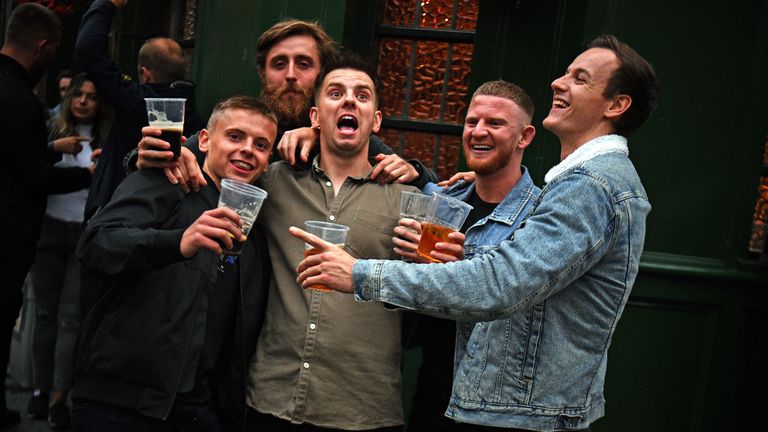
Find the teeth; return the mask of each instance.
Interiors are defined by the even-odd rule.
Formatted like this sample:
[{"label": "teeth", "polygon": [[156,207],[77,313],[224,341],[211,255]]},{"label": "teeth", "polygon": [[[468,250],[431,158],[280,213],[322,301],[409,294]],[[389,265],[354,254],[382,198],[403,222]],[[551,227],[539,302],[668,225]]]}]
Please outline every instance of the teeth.
[{"label": "teeth", "polygon": [[492,148],[491,146],[485,145],[473,145],[472,148],[474,150],[479,150],[484,151],[491,150]]},{"label": "teeth", "polygon": [[570,105],[565,102],[561,100],[554,100],[553,102],[553,106],[560,108],[566,108]]},{"label": "teeth", "polygon": [[338,129],[339,128],[344,128],[357,129],[358,125],[357,126],[357,121],[353,116],[347,115],[343,115],[339,120],[337,124]]},{"label": "teeth", "polygon": [[250,170],[254,168],[253,167],[251,164],[245,162],[239,161],[233,161],[232,163],[239,168],[246,170]]}]

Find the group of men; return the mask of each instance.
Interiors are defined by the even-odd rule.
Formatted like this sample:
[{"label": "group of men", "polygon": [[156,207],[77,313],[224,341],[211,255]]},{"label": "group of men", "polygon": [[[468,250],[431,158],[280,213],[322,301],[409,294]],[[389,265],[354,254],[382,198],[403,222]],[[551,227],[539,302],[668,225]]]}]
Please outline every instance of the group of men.
[{"label": "group of men", "polygon": [[[603,385],[608,345],[637,273],[649,203],[628,156],[626,138],[645,121],[655,105],[657,86],[652,67],[629,47],[610,36],[597,38],[552,85],[553,104],[543,125],[561,139],[561,162],[547,174],[544,190],[538,189],[521,163],[524,150],[534,140],[533,103],[522,88],[500,80],[481,85],[472,97],[464,125],[463,150],[475,178],[442,190],[422,164],[372,150],[381,121],[375,75],[357,56],[336,53],[331,38],[316,24],[292,20],[274,25],[257,42],[263,101],[244,96],[231,97],[216,105],[206,127],[186,144],[202,153],[200,175],[197,158],[186,149],[176,162],[154,128],[144,128],[137,165],[142,168],[164,167],[173,184],[158,170],[144,168],[126,178],[89,221],[79,252],[83,265],[104,283],[81,334],[73,399],[74,430],[253,430],[257,431],[402,430],[400,314],[393,307],[457,321],[452,395],[440,401],[457,430],[585,430],[603,414]],[[434,253],[448,264],[419,264],[393,260],[397,254],[412,255],[419,236],[398,226],[400,193],[415,187],[461,198],[476,208],[464,227]],[[238,215],[215,206],[222,178],[254,182],[270,193],[238,259],[221,259],[222,248],[240,236]],[[343,251],[295,228],[307,220],[325,220],[349,225],[351,234]],[[82,26],[105,26],[127,0],[96,0],[86,14]],[[318,282],[355,296],[300,289]],[[285,161],[266,165],[277,138]],[[292,235],[323,250],[302,262],[304,243]],[[297,171],[288,164],[304,159],[309,165]],[[10,425],[14,415],[2,406],[0,414]],[[320,154],[308,151],[317,137]],[[14,288],[3,286],[3,300]]]}]

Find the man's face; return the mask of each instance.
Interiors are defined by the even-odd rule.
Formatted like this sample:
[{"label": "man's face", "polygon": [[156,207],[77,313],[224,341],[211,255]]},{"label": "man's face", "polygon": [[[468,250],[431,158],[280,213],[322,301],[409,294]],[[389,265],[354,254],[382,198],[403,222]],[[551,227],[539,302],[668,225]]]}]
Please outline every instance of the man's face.
[{"label": "man's face", "polygon": [[310,115],[313,127],[320,129],[321,151],[325,152],[329,151],[348,157],[356,155],[363,151],[367,152],[367,146],[372,132],[378,132],[381,122],[381,112],[376,109],[376,98],[373,80],[364,72],[352,69],[338,69],[332,71],[325,76],[321,88],[316,97],[316,106],[311,108]]},{"label": "man's face", "polygon": [[270,119],[263,115],[244,109],[232,108],[220,113],[218,119],[214,124],[212,130],[203,129],[200,134],[200,150],[207,153],[204,165],[204,169],[219,188],[222,178],[234,179],[249,183],[253,183],[267,168],[269,155],[276,136],[277,130],[276,124]]},{"label": "man's face", "polygon": [[273,46],[267,53],[264,70],[260,73],[263,83],[262,95],[265,101],[276,113],[280,122],[295,125],[307,124],[308,118],[308,111],[311,105],[312,93],[316,79],[321,69],[319,50],[315,39],[308,35],[296,35],[285,38]]},{"label": "man's face", "polygon": [[90,81],[84,81],[80,88],[73,91],[72,97],[70,103],[70,107],[72,115],[77,122],[81,124],[92,124],[98,112],[99,104],[98,96],[94,84]]},{"label": "man's face", "polygon": [[529,124],[527,117],[516,103],[509,99],[495,96],[479,95],[472,99],[465,119],[463,133],[463,149],[468,167],[479,175],[491,175],[507,167],[512,160],[515,153],[524,151],[517,147],[523,137],[522,129]]},{"label": "man's face", "polygon": [[553,92],[553,102],[549,115],[543,120],[543,126],[551,131],[561,139],[577,139],[581,137],[591,137],[595,130],[605,127],[609,120],[604,116],[613,101],[604,97],[603,93],[609,80],[620,66],[617,57],[611,50],[600,48],[592,48],[579,55],[568,68],[565,75],[553,81],[551,85]]},{"label": "man's face", "polygon": [[60,98],[63,99],[69,86],[72,79],[71,77],[62,77],[59,81],[58,86],[59,88]]}]

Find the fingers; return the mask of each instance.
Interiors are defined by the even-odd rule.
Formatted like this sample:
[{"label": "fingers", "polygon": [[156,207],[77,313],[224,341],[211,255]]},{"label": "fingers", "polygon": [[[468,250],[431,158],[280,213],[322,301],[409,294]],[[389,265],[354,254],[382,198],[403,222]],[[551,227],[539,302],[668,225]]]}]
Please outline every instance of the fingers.
[{"label": "fingers", "polygon": [[295,151],[297,143],[295,137],[292,136],[292,131],[285,131],[281,139],[277,146],[277,150],[284,161],[285,160],[291,166],[295,165]]},{"label": "fingers", "polygon": [[330,248],[335,247],[335,245],[325,241],[316,236],[305,231],[299,228],[293,226],[289,228],[289,233],[295,237],[307,243],[321,252],[329,249]]},{"label": "fingers", "polygon": [[475,178],[475,171],[469,171],[467,172],[460,172],[455,174],[447,180],[442,181],[438,183],[438,186],[445,187],[450,186],[456,183],[461,180],[468,182],[474,182]]},{"label": "fingers", "polygon": [[91,154],[90,159],[93,161],[97,159],[101,154],[102,152],[102,148],[98,148],[94,150],[93,150]]},{"label": "fingers", "polygon": [[186,148],[182,147],[181,156],[179,159],[179,163],[185,175],[185,181],[192,190],[199,191],[201,186],[207,185],[207,181],[206,181],[194,154]]},{"label": "fingers", "polygon": [[395,182],[404,183],[409,183],[419,177],[418,171],[409,163],[396,154],[387,155],[381,154],[377,154],[374,159],[378,162],[371,174],[371,178],[381,183],[391,183]]}]

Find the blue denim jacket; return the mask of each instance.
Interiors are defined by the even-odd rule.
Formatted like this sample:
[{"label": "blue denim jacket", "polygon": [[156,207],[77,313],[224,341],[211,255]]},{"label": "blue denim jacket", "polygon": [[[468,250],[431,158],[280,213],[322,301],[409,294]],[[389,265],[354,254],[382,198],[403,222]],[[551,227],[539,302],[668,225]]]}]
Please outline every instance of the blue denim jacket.
[{"label": "blue denim jacket", "polygon": [[504,241],[495,249],[455,263],[415,265],[397,261],[359,260],[352,271],[357,300],[376,300],[434,315],[462,321],[487,321],[474,327],[466,344],[457,344],[458,365],[447,415],[457,421],[501,427],[511,427],[545,431],[583,429],[604,414],[603,389],[609,343],[636,277],[645,234],[645,221],[651,205],[631,161],[623,153],[611,152],[602,154],[570,168],[550,181],[542,191],[532,213],[509,241]]}]

